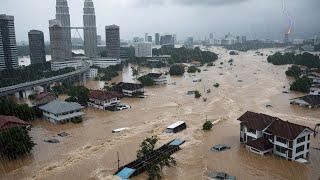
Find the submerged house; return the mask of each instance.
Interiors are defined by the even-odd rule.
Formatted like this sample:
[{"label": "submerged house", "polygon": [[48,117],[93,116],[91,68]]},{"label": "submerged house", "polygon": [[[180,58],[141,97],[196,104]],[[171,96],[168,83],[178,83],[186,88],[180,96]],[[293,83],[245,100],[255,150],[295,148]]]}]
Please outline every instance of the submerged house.
[{"label": "submerged house", "polygon": [[151,78],[154,82],[155,85],[163,85],[167,84],[167,77],[161,73],[150,73],[145,76],[147,76]]},{"label": "submerged house", "polygon": [[91,92],[90,90],[88,106],[100,109],[105,110],[109,108],[117,106],[120,102],[120,97],[121,95],[117,92],[111,91],[93,90]]},{"label": "submerged house", "polygon": [[270,116],[265,114],[250,112],[248,111],[237,119],[242,122],[240,124],[240,142],[245,144],[247,149],[248,149],[252,152],[262,155],[271,153],[284,158],[291,161],[295,161],[299,159],[305,159],[309,157],[310,143],[310,137],[313,132],[310,128],[279,119],[279,118]]},{"label": "submerged house", "polygon": [[30,124],[14,116],[10,116],[0,115],[0,132],[1,132],[13,127],[23,127],[30,126]]},{"label": "submerged house", "polygon": [[67,102],[56,100],[53,101],[38,108],[43,112],[43,118],[53,123],[66,123],[76,119],[82,119],[85,113],[81,111],[85,108],[84,107],[77,103],[71,102]]},{"label": "submerged house", "polygon": [[310,93],[308,94],[313,95],[320,95],[320,84],[316,84],[312,85],[310,89]]},{"label": "submerged house", "polygon": [[113,91],[115,91],[123,95],[123,96],[132,97],[137,97],[144,96],[144,86],[141,84],[133,83],[121,82],[116,85],[112,87]]},{"label": "submerged house", "polygon": [[35,105],[38,106],[44,105],[52,101],[57,99],[57,96],[55,94],[47,92],[43,92],[41,93],[36,95],[35,100]]},{"label": "submerged house", "polygon": [[319,108],[320,106],[320,95],[306,95],[306,96],[295,98],[290,100],[290,104],[297,105],[310,108],[310,109],[313,108]]}]

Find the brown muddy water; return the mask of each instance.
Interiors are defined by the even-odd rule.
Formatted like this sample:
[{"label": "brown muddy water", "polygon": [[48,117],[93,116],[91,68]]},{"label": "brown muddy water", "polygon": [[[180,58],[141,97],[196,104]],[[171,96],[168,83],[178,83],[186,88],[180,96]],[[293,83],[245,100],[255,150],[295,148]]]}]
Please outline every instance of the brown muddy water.
[{"label": "brown muddy water", "polygon": [[[313,138],[311,143],[310,164],[302,164],[287,161],[271,155],[265,156],[259,156],[249,152],[239,142],[239,123],[236,119],[248,110],[265,113],[313,128],[316,123],[320,123],[320,110],[310,110],[290,105],[288,100],[302,94],[285,94],[281,92],[288,89],[289,81],[284,73],[288,66],[274,66],[266,62],[266,57],[254,56],[254,51],[230,57],[224,49],[214,48],[214,52],[220,54],[215,67],[202,67],[209,71],[203,71],[194,77],[186,73],[183,77],[169,77],[169,85],[146,88],[147,97],[143,99],[134,99],[124,98],[121,102],[132,105],[132,109],[116,112],[110,112],[91,109],[86,109],[86,120],[81,124],[53,125],[40,119],[34,122],[34,126],[30,133],[33,139],[37,143],[31,155],[22,159],[9,162],[4,160],[0,164],[0,179],[109,179],[113,179],[112,174],[117,170],[117,152],[119,152],[121,166],[135,159],[136,152],[141,141],[145,138],[156,134],[160,139],[158,147],[175,138],[180,138],[187,141],[182,146],[182,150],[173,155],[177,161],[177,166],[163,169],[163,179],[207,179],[206,174],[211,171],[224,171],[235,176],[239,179],[316,179],[320,178],[320,151],[313,148],[320,148],[320,137]],[[174,135],[164,133],[166,126],[179,120],[187,121],[188,129]],[[210,152],[210,147],[217,143],[229,144],[232,148],[226,152],[214,153]],[[201,129],[206,117],[211,120],[217,121],[212,131],[204,133]],[[113,81],[134,81],[131,76],[131,68],[126,68],[121,76],[117,77]],[[186,94],[188,90],[199,90],[208,100],[204,102]],[[88,81],[87,86],[93,89],[99,89],[105,86],[103,82]],[[129,131],[119,134],[112,134],[111,129],[129,126]],[[60,144],[47,144],[42,140],[53,137],[60,139]],[[72,136],[61,138],[56,135],[61,132],[68,132]],[[230,66],[227,62],[230,58],[234,59],[234,66]],[[195,78],[201,78],[203,82],[197,83],[191,82]],[[133,179],[147,179],[145,174]],[[220,83],[219,89],[212,86],[215,82]],[[212,89],[210,95],[203,91],[208,88]],[[270,54],[270,50],[260,50],[265,54]],[[273,108],[265,108],[268,103]],[[142,69],[145,73],[148,69]],[[221,66],[220,62],[225,62]],[[176,81],[176,85],[171,84]]]}]

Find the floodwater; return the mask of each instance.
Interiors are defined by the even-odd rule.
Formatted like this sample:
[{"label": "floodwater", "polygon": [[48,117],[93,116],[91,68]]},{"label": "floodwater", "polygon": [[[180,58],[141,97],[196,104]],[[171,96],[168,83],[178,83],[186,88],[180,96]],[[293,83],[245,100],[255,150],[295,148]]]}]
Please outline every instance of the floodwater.
[{"label": "floodwater", "polygon": [[[320,178],[320,151],[314,148],[320,148],[320,137],[312,138],[309,164],[301,164],[285,160],[271,155],[259,156],[247,151],[244,146],[239,143],[239,123],[236,119],[248,110],[268,114],[313,128],[316,123],[320,123],[320,110],[311,110],[289,105],[289,100],[302,94],[285,94],[281,92],[287,90],[290,81],[284,73],[288,66],[274,66],[266,62],[266,56],[254,56],[254,51],[240,54],[239,56],[229,56],[224,49],[216,48],[212,50],[220,55],[215,67],[202,67],[207,70],[197,74],[194,77],[186,73],[183,77],[169,77],[169,85],[146,88],[147,97],[143,99],[137,99],[123,98],[122,102],[131,105],[132,109],[116,112],[110,112],[93,109],[86,109],[86,120],[81,124],[53,125],[40,119],[33,123],[33,128],[30,133],[33,139],[37,144],[30,156],[14,161],[1,161],[0,166],[0,179],[117,179],[111,175],[117,170],[117,151],[120,156],[120,165],[123,165],[135,159],[136,152],[142,140],[147,137],[154,135],[159,137],[158,147],[177,137],[187,141],[181,146],[182,150],[177,152],[172,156],[176,158],[177,166],[163,169],[163,179],[207,179],[206,174],[211,171],[224,171],[235,176],[239,179],[316,179]],[[164,133],[165,127],[179,120],[185,120],[189,128],[181,132],[173,135]],[[219,153],[212,153],[209,148],[218,143],[229,144],[232,149]],[[113,82],[124,80],[134,82],[131,73],[131,68],[127,67],[121,76],[115,78]],[[201,129],[206,117],[216,122],[211,132],[203,132]],[[206,102],[187,95],[187,90],[198,90],[208,99]],[[100,89],[104,86],[103,82],[88,81],[87,86],[92,89]],[[129,131],[118,134],[111,134],[113,128],[130,127]],[[53,137],[59,139],[60,144],[48,144],[42,141]],[[68,137],[56,137],[59,132],[66,132],[72,134]],[[231,58],[235,59],[232,67],[226,62]],[[197,83],[191,82],[196,78],[201,78],[203,82]],[[136,179],[146,179],[146,174],[133,178]],[[265,54],[270,54],[270,50],[260,50]],[[203,92],[208,88],[212,89],[210,94]],[[220,83],[219,89],[212,86],[216,83]],[[265,108],[268,103],[273,108]],[[176,81],[176,85],[171,84]]]}]

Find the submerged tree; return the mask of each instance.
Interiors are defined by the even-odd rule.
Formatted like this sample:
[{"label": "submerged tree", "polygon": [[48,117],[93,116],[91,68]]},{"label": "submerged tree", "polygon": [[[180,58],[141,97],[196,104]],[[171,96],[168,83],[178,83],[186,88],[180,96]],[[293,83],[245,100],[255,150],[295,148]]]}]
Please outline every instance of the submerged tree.
[{"label": "submerged tree", "polygon": [[23,127],[12,127],[0,133],[0,154],[1,156],[5,156],[10,159],[15,159],[19,157],[20,156],[30,153],[35,144],[31,139],[29,135],[27,130]]},{"label": "submerged tree", "polygon": [[203,129],[204,131],[208,131],[212,129],[213,125],[212,122],[207,120],[203,125]]},{"label": "submerged tree", "polygon": [[[151,163],[146,165],[146,170],[148,174],[148,180],[150,180],[161,179],[161,175],[160,172],[164,166],[171,166],[176,164],[176,162],[174,158],[169,155],[171,154],[165,153],[159,157],[158,158],[156,161],[152,161]],[[156,144],[158,140],[158,138],[154,136],[147,138],[141,143],[140,148],[137,152],[137,158],[142,158],[151,154],[154,150]]]}]

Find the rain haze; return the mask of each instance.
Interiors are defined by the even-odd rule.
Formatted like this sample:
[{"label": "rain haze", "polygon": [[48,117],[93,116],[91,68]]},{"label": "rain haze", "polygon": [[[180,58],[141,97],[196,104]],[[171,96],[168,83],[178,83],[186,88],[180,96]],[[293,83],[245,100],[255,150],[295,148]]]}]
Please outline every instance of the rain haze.
[{"label": "rain haze", "polygon": [[[118,24],[121,28],[121,39],[129,40],[135,36],[139,36],[143,37],[145,32],[152,34],[156,32],[165,33],[176,33],[178,40],[184,40],[187,36],[192,36],[196,39],[204,39],[210,32],[214,33],[214,38],[220,38],[229,32],[233,34],[245,35],[250,39],[281,39],[288,26],[288,19],[284,13],[282,0],[94,0],[96,10],[98,34],[104,36],[104,26],[111,24]],[[27,32],[31,29],[36,29],[44,31],[46,41],[48,41],[48,20],[55,18],[55,0],[1,0],[0,12],[15,16],[15,22],[17,41],[27,41]],[[320,0],[291,0],[286,2],[287,10],[293,18],[294,24],[294,32],[293,37],[300,38],[309,38],[320,32],[319,10],[320,4]],[[75,0],[68,0],[69,4],[72,26],[82,26],[83,1]]]}]

